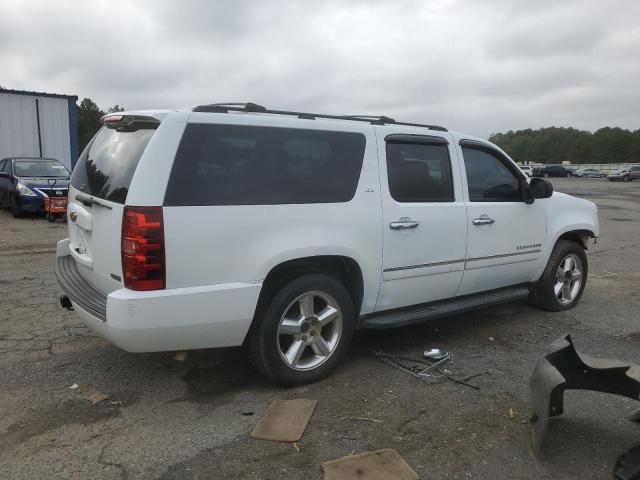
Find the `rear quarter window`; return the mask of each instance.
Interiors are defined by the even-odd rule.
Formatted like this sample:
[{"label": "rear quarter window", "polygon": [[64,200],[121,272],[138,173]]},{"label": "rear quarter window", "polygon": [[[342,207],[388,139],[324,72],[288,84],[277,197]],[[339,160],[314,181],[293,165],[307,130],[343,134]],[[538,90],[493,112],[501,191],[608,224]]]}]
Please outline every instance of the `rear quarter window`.
[{"label": "rear quarter window", "polygon": [[364,158],[365,138],[361,133],[249,126],[204,124],[188,124],[175,159],[165,197],[165,206],[210,205],[260,205],[326,203],[348,202],[355,194]]},{"label": "rear quarter window", "polygon": [[124,204],[133,175],[144,150],[154,133],[155,129],[141,129],[133,131],[120,131],[103,127],[85,149],[78,160],[73,172],[71,179],[72,186],[81,191],[93,196],[118,203]]}]

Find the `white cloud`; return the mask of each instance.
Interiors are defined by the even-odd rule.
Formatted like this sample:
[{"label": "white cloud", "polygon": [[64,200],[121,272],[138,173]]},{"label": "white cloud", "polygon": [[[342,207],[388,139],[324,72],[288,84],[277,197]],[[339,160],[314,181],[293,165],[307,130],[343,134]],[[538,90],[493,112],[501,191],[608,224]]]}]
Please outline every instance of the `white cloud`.
[{"label": "white cloud", "polygon": [[116,103],[130,108],[185,107],[218,101],[252,101],[276,108],[336,113],[384,114],[408,121],[436,123],[481,136],[510,129],[556,125],[593,129],[606,125],[638,129],[640,58],[636,53],[640,44],[640,2],[613,0],[608,2],[571,0],[512,1],[443,0],[286,2],[282,1],[121,1],[67,2],[0,0],[0,66],[0,83],[8,88],[51,91],[89,97],[105,108]]}]

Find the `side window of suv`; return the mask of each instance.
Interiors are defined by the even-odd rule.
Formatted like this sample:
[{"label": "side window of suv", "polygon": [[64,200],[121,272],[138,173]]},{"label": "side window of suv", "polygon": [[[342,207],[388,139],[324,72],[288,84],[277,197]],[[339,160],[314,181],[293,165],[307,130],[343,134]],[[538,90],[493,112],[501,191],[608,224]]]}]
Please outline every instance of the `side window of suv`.
[{"label": "side window of suv", "polygon": [[363,164],[366,137],[360,133],[240,125],[188,124],[175,158],[165,196],[165,206],[210,205],[263,205],[349,202],[355,194]]},{"label": "side window of suv", "polygon": [[6,165],[8,161],[9,160],[0,160],[0,173],[8,173],[7,168],[6,170]]},{"label": "side window of suv", "polygon": [[489,149],[466,146],[462,148],[466,172],[470,201],[477,202],[503,201],[508,202],[521,201],[519,185],[519,178],[516,172],[512,171],[508,162],[497,152],[493,152]]},{"label": "side window of suv", "polygon": [[410,135],[393,135],[387,138],[386,152],[389,189],[392,198],[398,202],[408,203],[425,202],[454,202],[454,195],[451,168],[448,145],[445,140],[435,137],[431,142],[428,138],[418,137],[412,143]]}]

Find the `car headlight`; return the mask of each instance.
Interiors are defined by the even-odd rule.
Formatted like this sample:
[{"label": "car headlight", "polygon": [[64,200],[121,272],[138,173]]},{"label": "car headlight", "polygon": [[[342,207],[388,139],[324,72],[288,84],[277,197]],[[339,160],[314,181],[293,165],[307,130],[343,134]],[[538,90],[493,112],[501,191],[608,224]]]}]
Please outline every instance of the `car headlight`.
[{"label": "car headlight", "polygon": [[31,190],[31,189],[21,182],[18,182],[17,187],[17,192],[22,196],[36,196],[36,193]]}]

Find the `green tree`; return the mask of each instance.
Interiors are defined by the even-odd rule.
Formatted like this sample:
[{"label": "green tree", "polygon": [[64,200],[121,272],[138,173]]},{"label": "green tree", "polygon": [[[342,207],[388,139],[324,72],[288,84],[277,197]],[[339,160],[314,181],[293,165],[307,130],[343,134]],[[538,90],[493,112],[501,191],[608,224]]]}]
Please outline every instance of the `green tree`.
[{"label": "green tree", "polygon": [[490,140],[498,145],[518,162],[548,163],[559,164],[567,160],[573,164],[584,163],[609,163],[636,162],[640,161],[640,129],[633,132],[624,129],[607,127],[600,129],[593,133],[572,128],[556,127],[549,127],[536,130],[530,129],[491,134]]},{"label": "green tree", "polygon": [[80,150],[82,151],[101,126],[100,119],[106,114],[98,106],[95,102],[88,98],[84,98],[77,107],[78,127],[78,133]]},{"label": "green tree", "polygon": [[107,113],[121,112],[125,110],[125,108],[120,106],[117,104],[112,107],[110,107],[107,111]]}]

